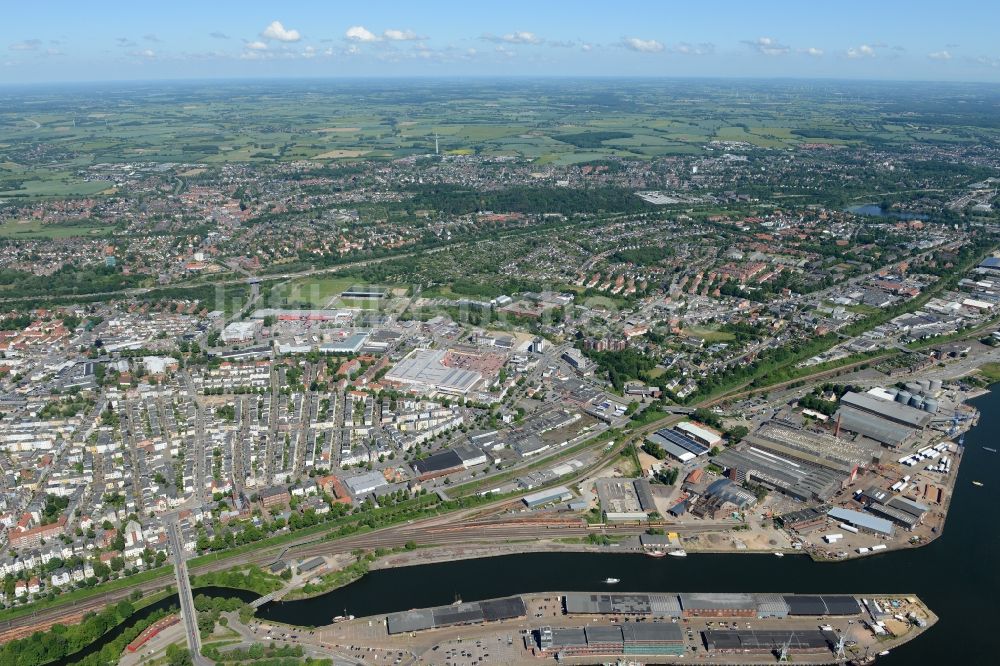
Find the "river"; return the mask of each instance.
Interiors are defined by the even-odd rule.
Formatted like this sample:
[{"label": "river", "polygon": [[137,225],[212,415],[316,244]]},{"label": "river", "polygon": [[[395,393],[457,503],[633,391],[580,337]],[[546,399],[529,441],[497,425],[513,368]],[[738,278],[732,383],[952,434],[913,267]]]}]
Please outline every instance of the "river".
[{"label": "river", "polygon": [[[179,600],[177,595],[173,594],[138,610],[126,621],[110,630],[82,649],[57,661],[49,662],[44,666],[67,666],[101,650],[106,645],[120,636],[125,630],[151,615],[156,611],[179,607]],[[260,596],[255,593],[244,590],[212,586],[198,588],[193,590],[194,596],[203,595],[211,597],[236,597],[248,602]]]},{"label": "river", "polygon": [[[622,579],[615,591],[716,592],[734,591],[806,593],[911,593],[920,596],[940,617],[939,623],[922,637],[894,651],[879,663],[894,664],[996,663],[996,646],[992,643],[1000,597],[1000,576],[996,569],[1000,538],[990,512],[1000,506],[1000,455],[983,450],[983,446],[1000,449],[1000,390],[970,401],[982,413],[979,425],[965,435],[966,448],[944,533],[927,546],[837,563],[817,563],[802,555],[777,558],[767,554],[693,554],[686,558],[651,558],[638,554],[534,553],[378,570],[345,587],[311,599],[267,603],[257,612],[260,618],[307,626],[322,625],[345,613],[363,616],[452,603],[457,595],[468,601],[541,591],[586,591],[607,589],[601,581],[610,576]],[[984,483],[983,487],[973,486],[973,479]]]}]

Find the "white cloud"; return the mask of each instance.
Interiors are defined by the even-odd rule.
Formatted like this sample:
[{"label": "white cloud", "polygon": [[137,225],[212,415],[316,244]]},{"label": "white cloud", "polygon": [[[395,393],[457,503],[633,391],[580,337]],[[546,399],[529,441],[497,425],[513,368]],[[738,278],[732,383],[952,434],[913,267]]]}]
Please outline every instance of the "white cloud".
[{"label": "white cloud", "polygon": [[748,41],[746,40],[743,42],[762,55],[771,56],[779,56],[788,54],[791,49],[786,45],[780,43],[773,38],[764,36],[757,39]]},{"label": "white cloud", "polygon": [[940,60],[944,61],[951,60],[953,56],[948,50],[944,50],[933,52],[928,54],[928,58],[935,60]]},{"label": "white cloud", "polygon": [[534,33],[529,31],[517,31],[499,36],[488,33],[483,35],[481,38],[487,41],[514,44],[523,44],[536,45],[541,44],[546,40]]},{"label": "white cloud", "polygon": [[654,39],[647,40],[635,37],[627,37],[622,39],[621,43],[624,47],[634,51],[646,53],[653,53],[662,52],[665,48],[662,43]]},{"label": "white cloud", "polygon": [[593,47],[593,45],[589,43],[583,43],[580,47],[582,51],[587,52],[588,52],[592,51]]},{"label": "white cloud", "polygon": [[361,54],[361,49],[357,45],[351,44],[345,51],[345,55],[357,55]]},{"label": "white cloud", "polygon": [[509,57],[513,57],[517,54],[515,51],[507,46],[501,44],[495,47],[495,52],[502,56]]},{"label": "white cloud", "polygon": [[875,47],[867,44],[863,44],[856,48],[849,48],[846,52],[847,57],[852,59],[871,58],[875,57],[876,55]]},{"label": "white cloud", "polygon": [[386,29],[383,33],[384,39],[391,41],[412,41],[422,39],[413,30]]},{"label": "white cloud", "polygon": [[1000,57],[984,56],[979,56],[975,57],[968,57],[967,60],[975,64],[996,68],[1000,67]]},{"label": "white cloud", "polygon": [[9,49],[13,51],[36,51],[41,45],[43,40],[37,39],[28,39],[22,41],[13,43],[9,45]]},{"label": "white cloud", "polygon": [[262,51],[268,48],[267,44],[261,41],[254,41],[246,44],[245,46],[248,50],[255,51]]},{"label": "white cloud", "polygon": [[144,50],[134,51],[129,54],[133,56],[146,59],[153,59],[156,57],[156,53],[150,49],[142,49]]},{"label": "white cloud", "polygon": [[356,42],[373,42],[378,41],[379,37],[364,27],[359,25],[360,26],[352,26],[346,31],[345,36],[348,40]]},{"label": "white cloud", "polygon": [[715,51],[715,45],[711,43],[705,42],[706,43],[693,44],[685,42],[681,42],[672,48],[672,52],[684,55],[693,55],[697,56],[704,55],[712,55]]},{"label": "white cloud", "polygon": [[814,57],[820,57],[824,55],[824,51],[822,49],[814,47],[809,47],[801,51],[805,54]]},{"label": "white cloud", "polygon": [[527,44],[541,44],[544,40],[532,32],[526,31],[519,31],[517,32],[507,34],[502,37],[503,41],[510,43]]},{"label": "white cloud", "polygon": [[298,30],[292,29],[286,29],[280,21],[275,20],[266,27],[260,34],[264,39],[271,39],[284,42],[296,42],[300,40],[301,36]]}]

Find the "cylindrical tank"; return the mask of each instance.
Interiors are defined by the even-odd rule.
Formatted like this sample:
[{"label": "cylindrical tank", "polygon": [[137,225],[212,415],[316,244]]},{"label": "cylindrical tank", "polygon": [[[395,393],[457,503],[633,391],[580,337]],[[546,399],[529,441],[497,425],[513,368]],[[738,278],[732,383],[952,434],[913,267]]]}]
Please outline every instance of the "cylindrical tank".
[{"label": "cylindrical tank", "polygon": [[926,379],[917,380],[919,385],[923,391],[926,391],[930,389],[930,380]]},{"label": "cylindrical tank", "polygon": [[931,379],[930,382],[930,390],[935,393],[941,391],[943,386],[941,379]]},{"label": "cylindrical tank", "polygon": [[938,401],[932,398],[929,398],[924,401],[923,410],[932,413],[937,413],[939,406]]},{"label": "cylindrical tank", "polygon": [[897,394],[895,398],[896,401],[903,404],[907,404],[912,396],[911,392],[904,390],[900,390]]},{"label": "cylindrical tank", "polygon": [[906,390],[912,394],[921,392],[922,388],[921,385],[915,382],[907,382],[905,385]]},{"label": "cylindrical tank", "polygon": [[895,398],[899,391],[900,390],[894,387],[890,387],[886,389],[886,393],[887,393]]},{"label": "cylindrical tank", "polygon": [[909,400],[908,404],[912,407],[920,409],[923,403],[923,398],[917,395],[913,395]]}]

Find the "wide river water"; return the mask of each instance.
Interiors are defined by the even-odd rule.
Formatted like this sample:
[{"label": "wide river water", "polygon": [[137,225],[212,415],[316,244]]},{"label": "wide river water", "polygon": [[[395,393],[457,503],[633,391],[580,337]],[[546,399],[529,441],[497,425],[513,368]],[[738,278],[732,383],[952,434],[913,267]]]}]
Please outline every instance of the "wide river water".
[{"label": "wide river water", "polygon": [[[718,592],[734,591],[806,593],[907,593],[919,595],[941,619],[938,624],[924,635],[879,661],[888,664],[1000,664],[996,641],[1000,638],[1000,531],[993,512],[1000,508],[1000,455],[984,451],[983,447],[1000,448],[1000,394],[998,390],[970,402],[981,411],[980,424],[965,435],[966,449],[944,533],[928,546],[836,563],[817,563],[802,555],[777,558],[769,554],[693,554],[686,558],[651,558],[638,554],[534,553],[378,570],[343,588],[310,599],[266,604],[257,613],[261,618],[308,626],[321,625],[344,613],[363,616],[452,603],[456,595],[467,601],[540,591],[589,591],[607,589],[602,580],[610,576],[622,579],[615,591]],[[983,487],[973,486],[972,480],[982,481]]]},{"label": "wide river water", "polygon": [[[686,558],[651,558],[638,554],[534,553],[378,570],[343,588],[310,599],[265,604],[258,612],[260,618],[307,626],[324,625],[343,613],[364,616],[452,603],[456,596],[468,601],[541,591],[591,591],[609,589],[602,583],[607,576],[622,579],[615,591],[846,593],[906,593],[919,595],[940,617],[940,622],[923,636],[880,659],[879,664],[996,664],[1000,659],[992,632],[1000,632],[1000,530],[992,512],[1000,508],[1000,455],[984,451],[983,446],[1000,449],[1000,394],[999,390],[971,401],[981,411],[980,423],[965,436],[966,450],[945,530],[939,538],[927,546],[837,563],[816,563],[804,556],[777,558],[769,554],[693,554]],[[123,624],[83,650],[49,666],[62,666],[98,650],[125,629]],[[256,594],[222,588],[203,588],[195,591],[212,596],[237,596],[249,601]],[[176,594],[135,614],[133,623],[157,609],[177,604]],[[983,487],[973,486],[972,480],[982,481]]]}]

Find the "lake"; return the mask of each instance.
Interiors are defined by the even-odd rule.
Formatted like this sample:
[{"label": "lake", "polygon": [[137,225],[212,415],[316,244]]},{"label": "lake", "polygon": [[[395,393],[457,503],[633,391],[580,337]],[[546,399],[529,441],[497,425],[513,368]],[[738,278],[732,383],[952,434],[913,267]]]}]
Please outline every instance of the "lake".
[{"label": "lake", "polygon": [[859,215],[879,217],[889,217],[898,219],[913,220],[927,220],[928,216],[923,214],[911,213],[905,213],[894,211],[886,211],[881,206],[874,204],[866,204],[849,207],[844,211]]}]

